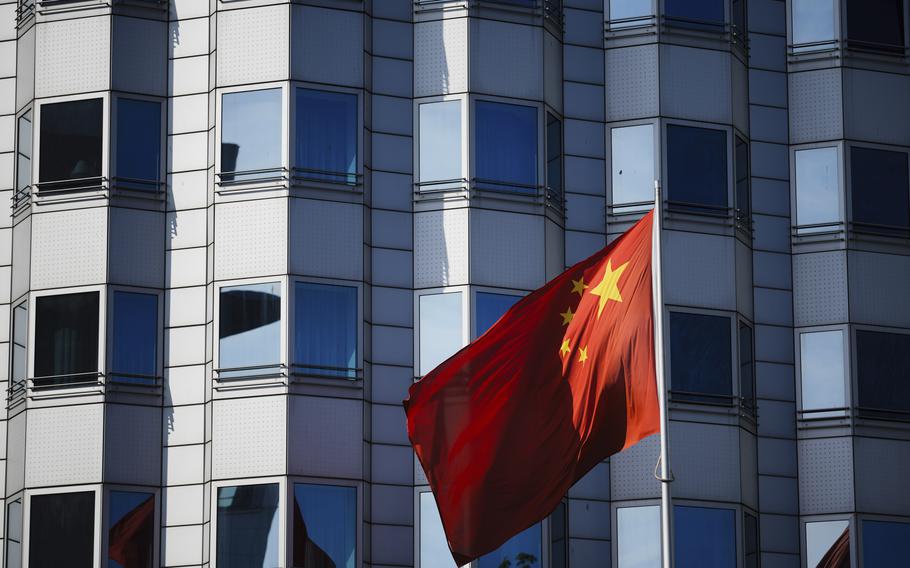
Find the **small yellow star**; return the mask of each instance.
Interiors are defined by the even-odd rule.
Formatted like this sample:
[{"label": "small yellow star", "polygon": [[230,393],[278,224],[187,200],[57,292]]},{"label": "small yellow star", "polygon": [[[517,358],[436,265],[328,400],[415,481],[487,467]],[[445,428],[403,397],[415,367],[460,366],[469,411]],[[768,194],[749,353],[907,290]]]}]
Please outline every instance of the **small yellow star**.
[{"label": "small yellow star", "polygon": [[612,260],[609,258],[604,274],[603,278],[599,284],[592,289],[590,293],[599,296],[599,300],[597,316],[599,318],[606,303],[610,300],[614,300],[618,302],[622,302],[622,298],[618,286],[618,281],[620,277],[629,264],[628,262],[624,263],[615,270],[612,267]]},{"label": "small yellow star", "polygon": [[578,362],[580,363],[584,363],[588,358],[587,352],[587,348],[586,346],[579,349],[579,357]]},{"label": "small yellow star", "polygon": [[570,350],[569,343],[570,340],[566,337],[563,341],[559,351],[561,356],[565,356]]},{"label": "small yellow star", "polygon": [[590,287],[584,283],[584,276],[578,280],[572,280],[573,286],[571,293],[578,293],[581,297],[585,289]]},{"label": "small yellow star", "polygon": [[571,307],[572,306],[568,307],[566,312],[560,313],[563,319],[563,325],[568,325],[572,321],[575,314],[572,311]]}]

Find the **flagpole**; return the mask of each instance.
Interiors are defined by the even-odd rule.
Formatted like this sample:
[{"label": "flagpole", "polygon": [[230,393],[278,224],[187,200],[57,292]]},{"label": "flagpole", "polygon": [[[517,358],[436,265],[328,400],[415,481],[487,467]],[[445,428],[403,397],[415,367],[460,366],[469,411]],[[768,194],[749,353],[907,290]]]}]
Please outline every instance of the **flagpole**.
[{"label": "flagpole", "polygon": [[664,370],[663,313],[661,266],[661,246],[662,204],[660,182],[655,179],[655,197],[652,224],[652,278],[654,326],[654,354],[656,377],[659,396],[660,426],[660,456],[659,460],[660,470],[658,479],[661,484],[661,552],[663,568],[673,568],[673,540],[672,505],[670,484],[673,480],[670,467],[669,444],[669,422],[667,400],[667,389]]}]

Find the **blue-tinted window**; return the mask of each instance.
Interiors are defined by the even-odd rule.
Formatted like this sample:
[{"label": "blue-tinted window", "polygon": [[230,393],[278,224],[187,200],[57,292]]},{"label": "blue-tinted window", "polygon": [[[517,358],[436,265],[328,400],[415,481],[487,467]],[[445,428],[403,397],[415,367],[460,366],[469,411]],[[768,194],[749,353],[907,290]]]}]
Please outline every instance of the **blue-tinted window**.
[{"label": "blue-tinted window", "polygon": [[358,322],[357,289],[353,287],[298,282],[295,287],[295,371],[310,375],[320,375],[355,378],[358,364],[357,349]]},{"label": "blue-tinted window", "polygon": [[474,150],[476,182],[478,186],[489,189],[536,194],[537,190],[538,145],[537,130],[537,109],[533,107],[478,100],[475,105],[475,139]]},{"label": "blue-tinted window", "polygon": [[562,193],[562,128],[561,121],[548,112],[547,114],[546,141],[546,151],[547,163],[546,168],[548,197],[552,199],[561,199]]},{"label": "blue-tinted window", "polygon": [[154,515],[155,511],[154,494],[137,492],[111,491],[110,495],[108,525],[108,555],[107,568],[151,568],[154,557],[154,549],[156,528]]},{"label": "blue-tinted window", "polygon": [[841,222],[839,187],[838,150],[834,147],[803,149],[794,152],[796,203],[796,224],[801,227],[800,233],[830,230],[830,225]]},{"label": "blue-tinted window", "polygon": [[477,292],[475,296],[475,331],[474,338],[478,337],[488,330],[499,318],[521,298],[520,296],[493,293]]},{"label": "blue-tinted window", "polygon": [[69,493],[34,495],[30,498],[29,543],[29,568],[58,568],[62,566],[69,568],[93,568],[95,544],[94,534],[95,518],[95,493],[90,491]]},{"label": "blue-tinted window", "polygon": [[267,179],[276,176],[282,165],[281,149],[282,145],[282,91],[276,88],[263,90],[229,93],[222,95],[221,151],[221,182],[246,180]]},{"label": "blue-tinted window", "polygon": [[862,49],[888,52],[898,54],[904,54],[904,0],[847,0],[847,37],[849,46]]},{"label": "blue-tinted window", "polygon": [[419,496],[419,568],[457,568],[447,544],[447,540],[434,496],[431,492],[422,492]]},{"label": "blue-tinted window", "polygon": [[832,566],[849,566],[850,562],[849,558],[850,536],[849,522],[845,520],[836,520],[833,521],[809,522],[805,524],[806,544],[806,565],[815,568],[819,566],[825,567]]},{"label": "blue-tinted window", "polygon": [[674,506],[674,551],[676,568],[732,568],[737,565],[736,554],[736,532],[734,510],[681,506]]},{"label": "blue-tinted window", "polygon": [[853,147],[851,151],[851,169],[852,221],[866,230],[885,233],[906,234],[910,223],[910,170],[908,170],[908,158],[905,152],[889,151],[871,148]]},{"label": "blue-tinted window", "polygon": [[451,293],[428,294],[420,296],[418,309],[419,315],[419,374],[423,376],[456,352],[464,345],[462,302],[462,292],[449,292]]},{"label": "blue-tinted window", "polygon": [[294,566],[302,568],[313,567],[354,568],[356,564],[357,493],[355,488],[323,485],[295,484],[294,488],[293,551]]},{"label": "blue-tinted window", "polygon": [[725,21],[725,0],[664,0],[665,16],[675,24],[698,29],[721,29]]},{"label": "blue-tinted window", "polygon": [[216,555],[218,568],[273,568],[279,565],[279,528],[281,521],[279,514],[279,484],[264,484],[222,487],[218,489],[217,500]]},{"label": "blue-tinted window", "polygon": [[668,197],[675,207],[704,212],[725,212],[728,205],[726,131],[675,125],[667,125],[667,162],[669,182]]},{"label": "blue-tinted window", "polygon": [[112,371],[111,376],[114,381],[142,384],[154,384],[157,372],[158,307],[157,295],[117,291],[114,294],[112,346]]},{"label": "blue-tinted window", "polygon": [[103,113],[103,99],[97,98],[41,105],[39,182],[43,184],[41,190],[68,189],[98,186],[102,175]]},{"label": "blue-tinted window", "polygon": [[910,334],[903,334],[856,330],[856,347],[859,405],[865,412],[894,418],[901,413],[910,413],[910,339]]},{"label": "blue-tinted window", "polygon": [[794,46],[795,51],[809,51],[821,47],[827,47],[835,38],[835,0],[792,0],[791,4],[792,18],[792,34]]},{"label": "blue-tinted window", "polygon": [[743,541],[744,541],[744,561],[745,568],[759,568],[759,534],[758,521],[756,517],[748,513],[744,513]]},{"label": "blue-tinted window", "polygon": [[358,99],[355,94],[297,88],[296,93],[296,113],[295,174],[302,178],[352,184],[357,182],[357,105]]},{"label": "blue-tinted window", "polygon": [[539,568],[543,565],[541,545],[542,532],[540,523],[537,523],[513,537],[496,550],[481,557],[477,562],[478,568],[502,568],[506,566],[520,568]]},{"label": "blue-tinted window", "polygon": [[157,190],[160,175],[161,135],[161,106],[159,102],[123,98],[118,98],[116,117],[117,126],[116,149],[116,183],[123,187],[140,190]]},{"label": "blue-tinted window", "polygon": [[706,402],[729,403],[732,392],[731,372],[732,368],[730,319],[725,316],[717,316],[679,312],[670,312],[671,382],[674,399]]},{"label": "blue-tinted window", "polygon": [[609,11],[610,29],[616,29],[626,27],[642,25],[653,15],[652,0],[609,0]]},{"label": "blue-tinted window", "polygon": [[419,173],[422,190],[444,189],[462,186],[464,175],[462,171],[462,138],[461,134],[462,122],[461,114],[462,102],[458,100],[443,101],[419,104]]},{"label": "blue-tinted window", "polygon": [[42,296],[36,299],[34,369],[36,387],[97,381],[99,335],[99,292],[89,292],[61,295]]},{"label": "blue-tinted window", "polygon": [[638,203],[649,208],[653,206],[654,196],[655,168],[653,134],[653,126],[649,124],[624,127],[611,129],[611,167],[612,201],[614,206]]},{"label": "blue-tinted window", "polygon": [[905,565],[910,554],[910,523],[863,520],[862,525],[862,548],[863,566],[868,567],[893,567]]},{"label": "blue-tinted window", "polygon": [[280,328],[281,308],[280,283],[262,283],[227,287],[221,288],[220,295],[219,322],[219,359],[220,377],[261,374],[270,374],[276,372],[280,357]]},{"label": "blue-tinted window", "polygon": [[560,502],[555,509],[549,516],[550,522],[550,555],[551,559],[550,568],[565,568],[569,566],[568,553],[567,509],[565,502]]}]

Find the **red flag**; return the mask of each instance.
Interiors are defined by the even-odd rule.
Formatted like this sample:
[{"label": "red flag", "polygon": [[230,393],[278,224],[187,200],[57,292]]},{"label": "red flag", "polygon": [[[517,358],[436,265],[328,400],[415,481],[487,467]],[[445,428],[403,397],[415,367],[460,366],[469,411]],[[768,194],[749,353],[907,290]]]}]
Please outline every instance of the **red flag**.
[{"label": "red flag", "polygon": [[154,496],[150,496],[144,502],[122,517],[109,531],[109,558],[115,561],[125,568],[150,568],[152,559],[152,548],[154,540]]},{"label": "red flag", "polygon": [[605,458],[660,430],[654,363],[651,275],[652,214],[648,214],[616,241],[518,302],[487,332],[411,386],[405,405],[409,437],[430,483],[454,559],[459,566],[497,548],[508,539],[549,515],[573,483]]}]

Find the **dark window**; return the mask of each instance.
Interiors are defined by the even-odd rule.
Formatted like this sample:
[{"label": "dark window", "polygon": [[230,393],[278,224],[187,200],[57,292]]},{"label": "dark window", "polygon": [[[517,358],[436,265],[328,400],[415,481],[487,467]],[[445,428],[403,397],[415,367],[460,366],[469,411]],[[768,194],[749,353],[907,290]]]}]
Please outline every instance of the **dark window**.
[{"label": "dark window", "polygon": [[910,412],[910,334],[901,334],[856,330],[856,339],[859,406],[866,413],[886,417],[901,413]]},{"label": "dark window", "polygon": [[668,199],[674,207],[698,212],[725,213],[728,205],[726,131],[675,125],[667,125],[667,139],[669,190]]},{"label": "dark window", "polygon": [[11,395],[15,395],[23,392],[27,371],[27,348],[28,326],[28,317],[27,302],[22,302],[13,309],[13,334],[12,357],[11,374],[12,380],[11,391]]},{"label": "dark window", "polygon": [[738,219],[748,223],[751,216],[750,179],[749,156],[749,147],[747,143],[737,136],[735,137],[734,162],[735,186],[735,204]]},{"label": "dark window", "polygon": [[551,562],[550,563],[550,568],[566,568],[568,565],[568,544],[567,521],[566,506],[565,502],[560,502],[550,516]]},{"label": "dark window", "polygon": [[155,500],[153,494],[136,492],[112,491],[110,495],[108,527],[108,557],[107,568],[152,568],[156,528],[155,523]]},{"label": "dark window", "polygon": [[474,338],[478,337],[484,333],[510,308],[522,297],[519,296],[493,293],[477,292],[475,298],[475,331]]},{"label": "dark window", "polygon": [[863,229],[890,234],[906,234],[910,223],[910,185],[907,153],[859,147],[851,147],[851,185],[852,221]]},{"label": "dark window", "polygon": [[270,568],[280,565],[278,552],[279,538],[279,491],[278,484],[265,484],[222,487],[218,489],[217,504],[216,550],[217,564],[218,568]]},{"label": "dark window", "polygon": [[501,568],[505,567],[540,568],[542,564],[541,537],[542,539],[541,525],[538,523],[514,536],[496,550],[481,557],[477,560],[477,568]]},{"label": "dark window", "polygon": [[6,561],[5,566],[12,568],[21,566],[23,540],[22,535],[23,522],[22,497],[10,501],[7,507],[7,515],[5,520],[6,528]]},{"label": "dark window", "polygon": [[546,145],[547,165],[546,169],[547,179],[548,198],[560,200],[562,195],[562,131],[561,122],[551,114],[547,113]]},{"label": "dark window", "polygon": [[734,510],[730,509],[720,509],[684,506],[674,506],[674,524],[675,530],[674,539],[675,567],[680,568],[728,568],[737,566],[735,533],[736,533]]},{"label": "dark window", "polygon": [[161,106],[160,102],[123,98],[117,98],[117,124],[116,153],[116,183],[122,187],[130,189],[154,191],[158,189],[158,183],[160,176],[161,138]]},{"label": "dark window", "polygon": [[725,0],[664,0],[665,17],[675,25],[697,29],[722,31],[725,20]]},{"label": "dark window", "polygon": [[117,291],[114,293],[113,308],[112,361],[111,377],[113,381],[140,384],[155,384],[157,373],[158,303],[157,295]]},{"label": "dark window", "polygon": [[537,109],[533,107],[500,103],[488,101],[477,101],[475,108],[475,143],[474,147],[476,183],[480,188],[532,194],[537,193],[537,162],[538,158],[537,145]]},{"label": "dark window", "polygon": [[71,294],[39,297],[36,302],[34,371],[36,387],[95,381],[98,368],[99,292]]},{"label": "dark window", "polygon": [[904,43],[904,21],[903,0],[847,0],[847,34],[849,46],[886,52],[903,53]]},{"label": "dark window", "polygon": [[756,517],[748,513],[744,513],[744,533],[743,537],[744,541],[744,568],[759,568],[760,564],[759,551],[759,541],[758,522]]},{"label": "dark window", "polygon": [[358,322],[357,289],[353,287],[298,282],[295,287],[294,331],[295,341],[295,370],[304,374],[356,378],[358,363],[357,349],[358,345]]},{"label": "dark window", "polygon": [[296,89],[296,173],[303,178],[350,184],[356,183],[357,163],[357,96],[353,94],[305,89]]},{"label": "dark window", "polygon": [[745,36],[747,32],[746,23],[747,8],[746,4],[746,0],[731,0],[731,22],[733,27],[733,31],[737,36],[741,37],[743,42],[745,41]]},{"label": "dark window", "polygon": [[294,484],[293,538],[293,566],[301,568],[329,568],[354,568],[356,563],[357,492],[355,488],[323,485]]},{"label": "dark window", "polygon": [[102,99],[89,99],[41,105],[40,148],[39,181],[43,190],[97,187],[100,183],[102,174],[103,104]]},{"label": "dark window", "polygon": [[277,88],[224,94],[222,99],[221,150],[220,178],[221,182],[250,181],[273,179],[279,175],[282,164],[282,90]]},{"label": "dark window", "polygon": [[753,333],[751,328],[747,325],[741,322],[739,325],[739,365],[740,395],[743,407],[749,411],[755,411],[755,370],[753,350]]},{"label": "dark window", "polygon": [[728,317],[679,312],[670,312],[671,350],[671,381],[674,398],[702,402],[729,403],[732,392],[731,372],[732,368],[730,319]]},{"label": "dark window", "polygon": [[281,299],[279,283],[261,283],[221,288],[219,314],[219,365],[221,378],[276,373],[280,360],[280,340]]},{"label": "dark window", "polygon": [[95,515],[94,511],[95,499],[95,492],[77,492],[72,493],[41,495],[31,496],[29,532],[29,568],[58,568],[62,566],[69,568],[93,568],[95,541],[94,537]]},{"label": "dark window", "polygon": [[862,547],[863,567],[893,567],[905,565],[910,551],[910,523],[863,520],[862,525]]}]

